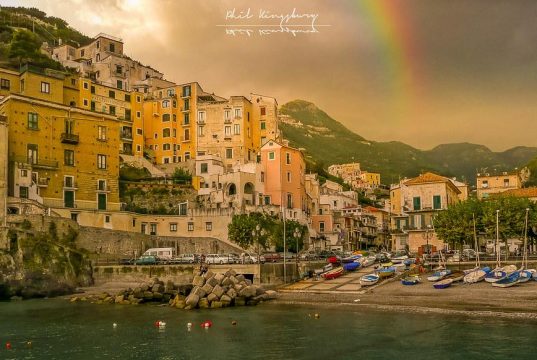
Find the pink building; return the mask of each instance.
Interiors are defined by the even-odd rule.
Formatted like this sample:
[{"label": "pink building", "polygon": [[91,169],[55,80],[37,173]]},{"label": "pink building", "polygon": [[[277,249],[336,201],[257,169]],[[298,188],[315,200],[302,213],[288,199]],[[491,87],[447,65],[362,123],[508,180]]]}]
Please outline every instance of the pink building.
[{"label": "pink building", "polygon": [[287,217],[292,218],[301,217],[301,212],[306,210],[305,193],[305,163],[303,155],[300,150],[279,143],[273,140],[269,140],[261,149],[261,162],[265,170],[264,179],[264,183],[263,204],[282,206],[287,209]]}]

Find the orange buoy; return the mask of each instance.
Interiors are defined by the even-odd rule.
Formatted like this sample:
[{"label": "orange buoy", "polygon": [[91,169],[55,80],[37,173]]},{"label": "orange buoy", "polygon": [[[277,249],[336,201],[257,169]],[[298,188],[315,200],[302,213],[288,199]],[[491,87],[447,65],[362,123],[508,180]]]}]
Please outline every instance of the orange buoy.
[{"label": "orange buoy", "polygon": [[212,326],[212,322],[207,320],[208,321],[206,321],[202,323],[201,322],[201,327],[206,328],[210,328]]},{"label": "orange buoy", "polygon": [[11,348],[11,343],[10,342],[6,342],[6,346],[5,344],[6,350],[11,350],[12,346]]}]

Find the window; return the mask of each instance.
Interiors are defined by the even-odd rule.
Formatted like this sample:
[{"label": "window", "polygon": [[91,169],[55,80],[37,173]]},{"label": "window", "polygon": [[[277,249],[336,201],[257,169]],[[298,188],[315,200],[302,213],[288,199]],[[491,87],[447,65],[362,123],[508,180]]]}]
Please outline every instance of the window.
[{"label": "window", "polygon": [[262,121],[261,123],[260,121],[260,126],[261,130],[265,130],[266,128],[266,122]]},{"label": "window", "polygon": [[293,207],[293,197],[291,193],[288,193],[287,196],[287,208],[292,209]]},{"label": "window", "polygon": [[1,79],[0,82],[0,89],[6,90],[10,90],[10,80],[8,79]]},{"label": "window", "polygon": [[235,118],[241,118],[242,114],[242,109],[240,108],[235,108],[234,110],[234,114]]},{"label": "window", "polygon": [[212,222],[206,222],[206,231],[212,231]]},{"label": "window", "polygon": [[319,224],[319,231],[320,233],[324,233],[325,229],[325,225],[324,221],[320,221]]},{"label": "window", "polygon": [[141,96],[137,95],[139,96],[136,96],[136,100],[139,104],[141,101]]},{"label": "window", "polygon": [[198,122],[200,123],[204,123],[206,119],[206,112],[204,111],[198,111],[197,118]]},{"label": "window", "polygon": [[27,177],[28,175],[28,171],[25,169],[21,169],[21,177]]},{"label": "window", "polygon": [[189,141],[190,139],[190,133],[189,129],[185,129],[184,132],[184,141]]},{"label": "window", "polygon": [[87,107],[89,103],[88,100],[89,99],[83,99],[83,105]]},{"label": "window", "polygon": [[98,184],[98,190],[101,191],[106,191],[106,180],[98,180],[97,186]]},{"label": "window", "polygon": [[64,179],[64,187],[71,188],[75,187],[74,184],[74,177],[72,176],[65,176]]},{"label": "window", "polygon": [[116,83],[116,88],[121,90],[122,88],[123,90],[123,82],[121,80],[117,80]]},{"label": "window", "polygon": [[70,214],[71,220],[72,220],[76,222],[77,222],[78,218],[78,213],[72,213]]},{"label": "window", "polygon": [[19,197],[22,198],[26,198],[26,200],[29,196],[29,188],[24,186],[20,186],[19,189]]},{"label": "window", "polygon": [[157,224],[155,223],[151,223],[150,226],[150,235],[156,235],[157,233]]},{"label": "window", "polygon": [[110,43],[109,46],[110,53],[111,52],[115,52],[115,45],[114,43]]},{"label": "window", "polygon": [[173,88],[172,89],[168,89],[167,92],[167,96],[169,97],[173,97],[175,94],[175,92]]},{"label": "window", "polygon": [[231,148],[226,148],[226,159],[232,159],[233,157],[233,149]]},{"label": "window", "polygon": [[168,100],[163,100],[162,103],[162,108],[168,108],[170,104],[170,101]]},{"label": "window", "polygon": [[190,160],[190,152],[185,152],[184,155],[184,160],[186,161]]},{"label": "window", "polygon": [[269,160],[274,160],[275,158],[275,153],[273,152],[269,152],[268,157]]},{"label": "window", "polygon": [[207,173],[208,171],[208,163],[201,163],[200,166],[200,173]]},{"label": "window", "polygon": [[177,130],[176,129],[172,129],[172,135],[173,137],[177,137]]},{"label": "window", "polygon": [[115,97],[115,91],[109,90],[109,97],[114,99]]},{"label": "window", "polygon": [[107,137],[106,136],[107,132],[107,128],[104,126],[98,126],[98,140],[102,141],[106,141]]},{"label": "window", "polygon": [[64,165],[70,166],[74,166],[74,151],[72,150],[64,150]]},{"label": "window", "polygon": [[183,97],[187,97],[191,95],[191,86],[189,85],[185,86],[183,86],[182,91],[182,95]]},{"label": "window", "polygon": [[28,144],[27,146],[28,162],[31,164],[38,164],[38,145],[34,144]]},{"label": "window", "polygon": [[170,136],[170,128],[164,128],[163,131],[163,138],[171,137]]},{"label": "window", "polygon": [[169,143],[165,143],[164,145],[163,143],[163,150],[164,150],[166,151],[171,149],[171,145]]},{"label": "window", "polygon": [[190,121],[189,120],[189,115],[191,114],[186,113],[183,115],[184,119],[183,124],[185,125],[189,125]]},{"label": "window", "polygon": [[440,209],[442,208],[441,203],[441,196],[439,195],[434,195],[433,198],[433,209]]},{"label": "window", "polygon": [[95,94],[95,86],[92,85],[91,88],[91,93],[94,94]]},{"label": "window", "polygon": [[25,88],[25,80],[23,79],[21,80],[20,81],[20,88],[21,92],[24,92]]},{"label": "window", "polygon": [[184,99],[183,102],[183,110],[186,111],[190,110],[189,101],[189,99]]},{"label": "window", "polygon": [[142,223],[141,226],[141,233],[146,234],[146,229],[147,225],[146,223]]},{"label": "window", "polygon": [[141,152],[141,145],[136,145],[136,148],[137,152]]},{"label": "window", "polygon": [[173,114],[172,116],[173,122],[177,122],[177,118],[176,114]]},{"label": "window", "polygon": [[260,107],[260,115],[262,116],[266,115],[266,108],[264,107]]},{"label": "window", "polygon": [[266,173],[262,172],[260,174],[260,182],[264,182],[265,178],[265,174]]},{"label": "window", "polygon": [[231,126],[225,126],[224,129],[224,133],[225,137],[231,136],[231,132],[232,128]]},{"label": "window", "polygon": [[180,203],[179,206],[179,215],[182,216],[186,216],[187,214],[187,205],[189,205],[185,202],[186,203]]},{"label": "window", "polygon": [[46,82],[41,82],[41,93],[45,93],[49,94],[50,92],[50,83]]},{"label": "window", "polygon": [[291,180],[291,172],[287,172],[287,182],[289,182],[290,184]]},{"label": "window", "polygon": [[504,182],[504,187],[509,187],[509,179],[504,179],[504,181],[503,184]]},{"label": "window", "polygon": [[419,197],[413,197],[413,209],[416,210],[421,210],[421,198]]},{"label": "window", "polygon": [[488,180],[483,180],[482,183],[482,188],[487,188],[488,186]]},{"label": "window", "polygon": [[229,109],[225,109],[224,112],[224,120],[227,121],[231,120],[231,110]]},{"label": "window", "polygon": [[74,86],[76,85],[76,79],[72,78],[71,81],[71,85]]},{"label": "window", "polygon": [[141,118],[141,112],[139,111],[136,112],[136,117],[139,118]]},{"label": "window", "polygon": [[116,107],[111,105],[109,107],[109,112],[111,115],[115,115],[116,113]]},{"label": "window", "polygon": [[234,124],[234,135],[240,135],[240,124]]},{"label": "window", "polygon": [[39,114],[35,113],[28,112],[28,128],[34,130],[38,130],[38,115]]},{"label": "window", "polygon": [[170,232],[177,232],[177,223],[170,223]]},{"label": "window", "polygon": [[98,154],[97,157],[97,168],[100,169],[106,169],[107,167],[107,157],[106,155]]},{"label": "window", "polygon": [[188,222],[187,230],[191,232],[192,231],[194,231],[194,223],[192,222]]},{"label": "window", "polygon": [[170,114],[163,114],[162,117],[162,121],[165,122],[169,122],[170,120]]},{"label": "window", "polygon": [[291,155],[290,153],[286,153],[286,164],[291,164]]},{"label": "window", "polygon": [[271,203],[271,197],[269,196],[264,196],[264,204],[266,205],[270,205]]}]

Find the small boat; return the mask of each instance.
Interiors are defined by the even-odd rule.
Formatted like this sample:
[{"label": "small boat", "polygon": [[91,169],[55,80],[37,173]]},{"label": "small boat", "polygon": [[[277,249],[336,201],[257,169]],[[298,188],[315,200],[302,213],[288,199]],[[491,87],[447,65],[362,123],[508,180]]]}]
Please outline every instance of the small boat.
[{"label": "small boat", "polygon": [[314,274],[318,276],[323,274],[333,269],[333,265],[332,264],[328,264],[323,267],[323,268],[314,270]]},{"label": "small boat", "polygon": [[401,263],[402,263],[409,258],[408,257],[407,255],[401,255],[403,256],[394,257],[390,259],[394,264]]},{"label": "small boat", "polygon": [[469,269],[463,270],[464,274],[467,275],[471,273],[480,269],[477,265],[476,267],[475,267],[471,269]]},{"label": "small boat", "polygon": [[380,278],[385,278],[394,275],[395,271],[396,271],[395,267],[391,266],[387,267],[382,267],[376,270],[377,273]]},{"label": "small boat", "polygon": [[451,270],[447,269],[443,269],[445,270],[441,270],[437,271],[427,278],[428,281],[434,282],[439,281],[443,279],[448,275],[451,274]]},{"label": "small boat", "polygon": [[421,282],[421,278],[417,275],[411,275],[402,279],[401,281],[403,285],[416,285]]},{"label": "small boat", "polygon": [[398,272],[402,272],[406,270],[407,266],[403,263],[396,263],[391,266],[394,267],[397,273]]},{"label": "small boat", "polygon": [[514,272],[518,270],[517,269],[515,265],[509,265],[502,268],[497,268],[486,275],[485,280],[486,281],[490,283],[494,283],[499,281],[503,279]]},{"label": "small boat", "polygon": [[466,283],[476,283],[484,280],[486,275],[492,270],[488,267],[483,267],[485,268],[474,270],[475,271],[469,273],[464,276],[463,281]]},{"label": "small boat", "polygon": [[332,257],[328,257],[327,262],[331,264],[336,264],[340,262],[340,261],[337,256],[330,256]]},{"label": "small boat", "polygon": [[449,278],[435,282],[432,286],[436,289],[444,289],[450,287],[453,282],[453,279]]},{"label": "small boat", "polygon": [[370,266],[375,263],[376,259],[374,256],[369,256],[361,259],[362,267],[365,267]]},{"label": "small boat", "polygon": [[343,273],[343,267],[338,267],[325,273],[320,276],[324,277],[327,280],[334,279],[342,275]]},{"label": "small boat", "polygon": [[380,277],[378,275],[374,274],[369,274],[362,276],[360,279],[360,285],[363,286],[370,286],[375,284],[379,281]]},{"label": "small boat", "polygon": [[353,262],[361,259],[362,255],[354,255],[346,257],[341,260],[342,263],[351,263]]},{"label": "small boat", "polygon": [[499,287],[503,288],[510,287],[515,285],[519,282],[521,274],[521,271],[515,271],[508,275],[502,279],[492,283],[493,288],[494,287]]},{"label": "small boat", "polygon": [[343,263],[343,269],[346,271],[354,271],[360,267],[360,263],[355,261],[356,262],[353,262]]},{"label": "small boat", "polygon": [[387,268],[392,266],[394,264],[391,262],[387,262],[385,263],[381,263],[381,265],[380,266],[384,268]]},{"label": "small boat", "polygon": [[537,271],[537,270],[533,269],[526,269],[520,271],[520,276],[519,283],[521,283],[529,281]]},{"label": "small boat", "polygon": [[447,279],[451,279],[454,281],[452,282],[457,282],[462,281],[465,275],[463,271],[455,271],[446,277]]},{"label": "small boat", "polygon": [[413,264],[415,264],[416,260],[415,258],[408,258],[403,261],[404,265],[406,265],[408,267]]}]

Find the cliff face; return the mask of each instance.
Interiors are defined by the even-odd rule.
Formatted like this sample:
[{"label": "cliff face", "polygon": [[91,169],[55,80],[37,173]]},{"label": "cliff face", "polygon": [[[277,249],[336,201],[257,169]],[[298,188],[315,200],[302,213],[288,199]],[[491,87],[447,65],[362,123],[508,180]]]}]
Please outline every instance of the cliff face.
[{"label": "cliff face", "polygon": [[7,234],[9,246],[8,250],[0,251],[0,300],[16,296],[24,298],[47,297],[62,295],[72,293],[77,286],[87,286],[93,283],[91,264],[84,253],[74,248],[74,242],[78,234],[76,230],[72,229],[63,234],[58,236],[55,225],[50,225],[48,232],[32,230],[30,222],[24,221],[20,226],[10,229]]}]

